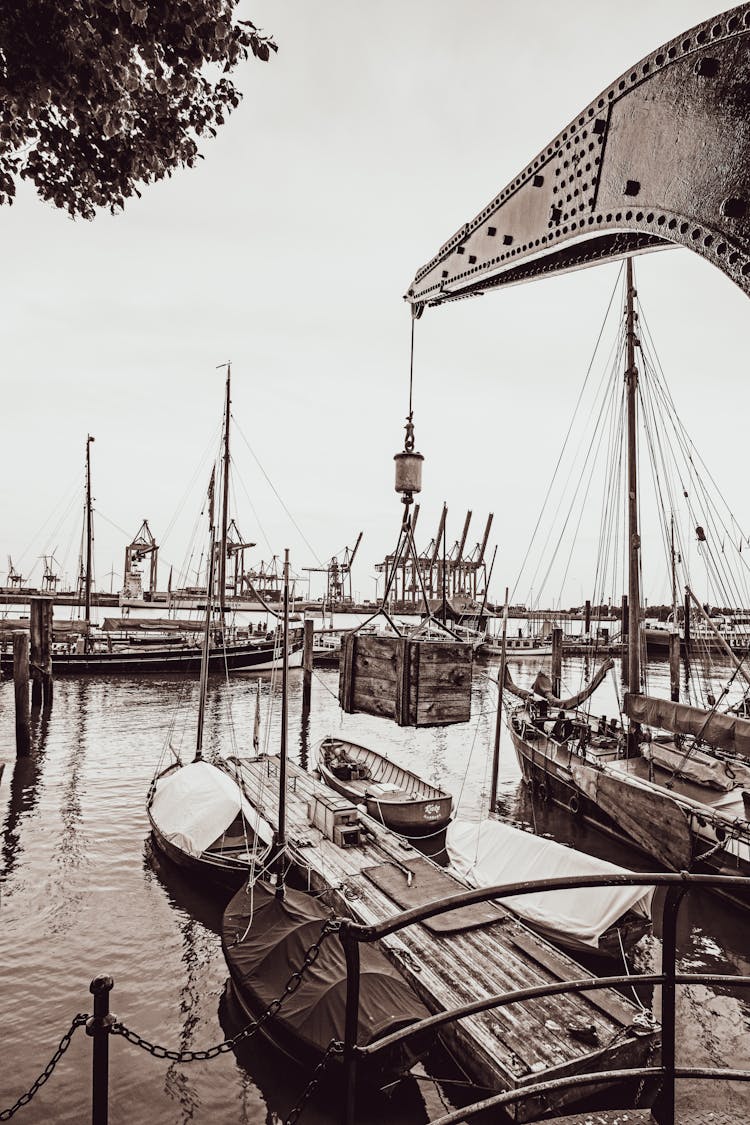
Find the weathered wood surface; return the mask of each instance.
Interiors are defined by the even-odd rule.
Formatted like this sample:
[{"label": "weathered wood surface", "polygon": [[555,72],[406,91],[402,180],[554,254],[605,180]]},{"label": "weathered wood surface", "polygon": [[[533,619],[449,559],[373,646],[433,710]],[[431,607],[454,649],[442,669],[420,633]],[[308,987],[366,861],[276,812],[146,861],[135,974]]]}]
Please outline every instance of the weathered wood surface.
[{"label": "weathered wood surface", "polygon": [[17,757],[30,755],[31,745],[29,699],[29,636],[26,632],[18,631],[13,633],[13,665],[15,708],[15,728]]},{"label": "weathered wood surface", "polygon": [[400,725],[418,726],[447,724],[468,721],[471,713],[472,653],[470,646],[452,641],[430,641],[394,636],[382,637],[365,634],[351,634],[343,638],[339,696],[340,705],[348,713],[362,712],[392,719]]},{"label": "weathered wood surface", "polygon": [[[591,994],[543,997],[472,1016],[448,1026],[442,1035],[451,1051],[475,1081],[494,1090],[504,1090],[563,1074],[645,1064],[655,1041],[652,1036],[634,1036],[628,1032],[638,1008],[609,989],[594,1003]],[[497,922],[466,932],[438,935],[419,924],[385,938],[381,946],[432,1011],[446,1010],[487,995],[534,986],[567,977],[572,980],[592,977],[585,969],[527,929],[512,915],[500,908]],[[309,887],[319,892],[328,892],[326,899],[337,912],[350,914],[362,924],[373,924],[400,913],[397,905],[363,873],[365,869],[394,860],[402,866],[423,858],[419,852],[363,814],[361,819],[369,834],[361,847],[339,848],[308,824],[307,801],[321,784],[290,762],[287,819],[292,856],[299,869],[305,871]],[[241,775],[251,801],[273,825],[277,802],[278,760],[272,757],[261,760],[242,759]],[[587,1045],[569,1033],[568,1027],[583,1022],[594,1026],[598,1046]],[[532,1121],[546,1109],[539,1099],[530,1100],[517,1110],[518,1121]],[[570,1104],[576,1094],[567,1090],[554,1105]]]}]

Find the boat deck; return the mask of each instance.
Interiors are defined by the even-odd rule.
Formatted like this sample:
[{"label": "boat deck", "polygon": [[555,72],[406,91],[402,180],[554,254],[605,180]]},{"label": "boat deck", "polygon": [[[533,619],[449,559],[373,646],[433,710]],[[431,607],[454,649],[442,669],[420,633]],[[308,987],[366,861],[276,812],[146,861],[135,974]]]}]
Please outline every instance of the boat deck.
[{"label": "boat deck", "polygon": [[[573,1072],[595,1071],[632,1065],[646,1065],[658,1038],[633,1022],[639,1009],[611,989],[588,993],[542,997],[486,1012],[447,1026],[443,1036],[449,1048],[473,1080],[497,1092]],[[564,980],[591,977],[589,972],[526,928],[513,915],[492,903],[465,909],[483,912],[462,920],[455,915],[444,915],[445,925],[418,924],[385,938],[381,945],[431,1011],[447,1010],[483,996]],[[466,886],[434,866],[409,844],[361,813],[359,819],[365,830],[360,846],[339,847],[308,823],[308,803],[314,794],[332,792],[290,761],[288,768],[287,822],[289,842],[295,864],[307,871],[308,885],[313,891],[329,891],[327,902],[339,913],[347,913],[363,924],[373,924],[398,914],[401,909],[460,892]],[[278,788],[278,757],[240,760],[240,773],[249,799],[270,823],[275,825]],[[517,1121],[535,1120],[548,1106],[531,1098],[518,1110]],[[436,892],[435,879],[444,881]]]}]

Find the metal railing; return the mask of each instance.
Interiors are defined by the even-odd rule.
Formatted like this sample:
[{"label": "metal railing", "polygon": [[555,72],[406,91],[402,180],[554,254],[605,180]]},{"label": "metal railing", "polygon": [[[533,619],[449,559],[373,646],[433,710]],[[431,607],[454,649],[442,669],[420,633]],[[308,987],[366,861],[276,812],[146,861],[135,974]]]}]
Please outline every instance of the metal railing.
[{"label": "metal railing", "polygon": [[[120,1023],[109,1011],[109,995],[113,985],[112,977],[99,976],[90,983],[94,1001],[93,1016],[77,1014],[49,1063],[29,1089],[11,1108],[0,1112],[0,1121],[9,1120],[31,1100],[51,1075],[77,1028],[83,1026],[93,1041],[92,1064],[92,1125],[108,1125],[109,1036],[116,1033],[155,1056],[182,1062],[209,1059],[225,1053],[256,1033],[297,987],[308,966],[314,962],[322,942],[337,934],[343,945],[347,968],[347,994],[343,1043],[333,1039],[286,1122],[297,1122],[307,1101],[319,1083],[329,1060],[342,1053],[344,1089],[341,1125],[354,1125],[358,1065],[411,1039],[479,1013],[541,997],[569,993],[582,993],[623,985],[649,984],[662,987],[661,1038],[661,1061],[659,1065],[578,1073],[512,1088],[432,1120],[431,1125],[453,1125],[473,1119],[480,1113],[560,1091],[635,1080],[659,1083],[661,1090],[655,1113],[660,1125],[675,1125],[675,1088],[678,1078],[750,1081],[750,1070],[676,1066],[676,986],[694,983],[736,987],[750,986],[750,976],[676,972],[677,919],[684,894],[694,887],[745,891],[750,904],[750,878],[738,876],[695,875],[684,873],[629,874],[573,877],[512,883],[468,890],[442,900],[408,910],[378,924],[365,926],[348,919],[329,919],[281,994],[260,1017],[229,1039],[206,1050],[173,1051],[149,1042]],[[537,985],[488,996],[428,1017],[363,1047],[357,1044],[360,980],[360,944],[377,941],[410,926],[459,908],[487,901],[543,891],[611,886],[661,886],[667,888],[662,909],[662,969],[661,973],[597,976]]]},{"label": "metal railing", "polygon": [[[435,1030],[472,1015],[541,996],[590,991],[621,985],[649,984],[662,986],[662,1044],[661,1065],[577,1074],[514,1088],[433,1120],[432,1125],[447,1125],[470,1120],[485,1110],[514,1104],[529,1097],[577,1087],[633,1079],[659,1081],[661,1088],[657,1112],[660,1125],[675,1125],[675,1086],[678,1078],[750,1081],[750,1070],[721,1068],[683,1067],[676,1066],[676,986],[695,983],[750,987],[750,976],[676,973],[677,920],[684,893],[694,887],[745,890],[750,904],[750,878],[739,876],[694,875],[684,872],[569,877],[498,885],[466,891],[443,900],[405,911],[384,922],[368,926],[342,919],[339,935],[344,947],[348,971],[348,983],[344,1045],[345,1095],[342,1125],[354,1125],[355,1099],[358,1063],[430,1029]],[[662,910],[662,973],[593,977],[519,989],[485,998],[436,1014],[365,1046],[357,1046],[360,965],[359,944],[377,941],[406,927],[465,906],[496,899],[547,891],[626,885],[667,887]]]}]

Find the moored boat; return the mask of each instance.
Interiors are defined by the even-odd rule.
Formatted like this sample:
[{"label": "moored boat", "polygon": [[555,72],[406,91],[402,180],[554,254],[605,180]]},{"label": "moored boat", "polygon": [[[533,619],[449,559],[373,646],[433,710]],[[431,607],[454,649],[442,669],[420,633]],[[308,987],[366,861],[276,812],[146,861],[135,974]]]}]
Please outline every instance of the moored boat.
[{"label": "moored boat", "polygon": [[272,831],[249,804],[229,772],[207,761],[199,759],[184,765],[176,761],[156,775],[148,792],[147,811],[154,840],[160,851],[176,864],[209,884],[236,889],[262,867],[273,841]]},{"label": "moored boat", "polygon": [[[548,891],[498,900],[532,928],[557,945],[574,952],[620,960],[623,952],[628,952],[646,935],[652,932],[651,907],[654,887],[612,885],[603,887]],[[454,820],[449,827],[446,842],[451,868],[473,886],[489,886],[521,881],[584,875],[626,875],[632,873],[614,864],[492,818],[480,821]]]},{"label": "moored boat", "polygon": [[453,803],[451,795],[371,749],[349,741],[328,736],[317,746],[317,766],[324,781],[337,792],[356,804],[364,804],[369,815],[389,828],[406,836],[418,836],[438,831],[446,826],[450,820]]}]

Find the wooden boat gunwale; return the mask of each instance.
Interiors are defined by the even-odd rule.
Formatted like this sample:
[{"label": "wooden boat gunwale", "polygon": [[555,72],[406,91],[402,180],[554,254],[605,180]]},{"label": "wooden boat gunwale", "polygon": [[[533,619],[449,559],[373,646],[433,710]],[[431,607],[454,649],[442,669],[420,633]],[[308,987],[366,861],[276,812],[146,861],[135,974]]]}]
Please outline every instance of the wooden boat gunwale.
[{"label": "wooden boat gunwale", "polygon": [[[317,766],[322,778],[329,787],[356,804],[364,803],[370,816],[396,831],[439,831],[447,825],[452,815],[453,800],[450,794],[376,751],[346,739],[327,736],[316,747]],[[335,774],[326,760],[324,746],[333,744],[345,747],[348,759],[356,764],[363,764],[372,774],[368,777],[346,781]],[[374,796],[367,793],[368,784],[399,784],[399,792]],[[438,804],[440,808],[430,815],[427,806]],[[386,772],[374,776],[373,769]],[[419,795],[407,795],[409,790]]]}]

